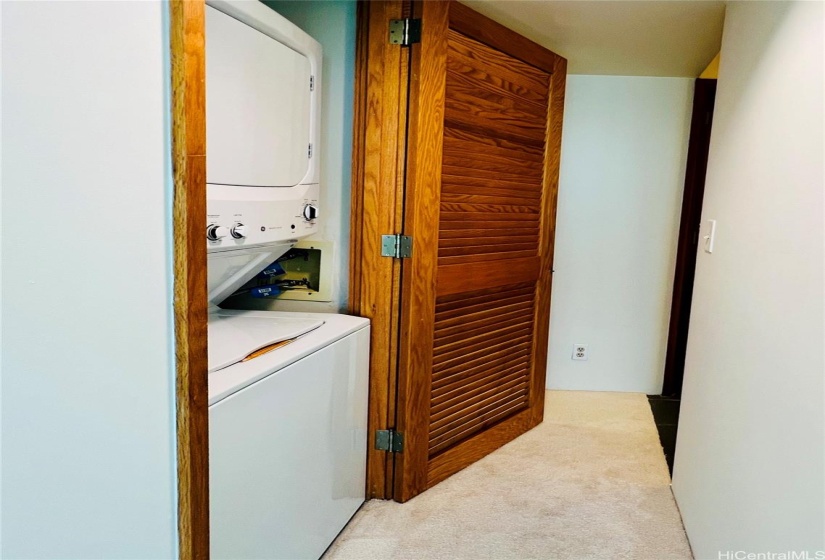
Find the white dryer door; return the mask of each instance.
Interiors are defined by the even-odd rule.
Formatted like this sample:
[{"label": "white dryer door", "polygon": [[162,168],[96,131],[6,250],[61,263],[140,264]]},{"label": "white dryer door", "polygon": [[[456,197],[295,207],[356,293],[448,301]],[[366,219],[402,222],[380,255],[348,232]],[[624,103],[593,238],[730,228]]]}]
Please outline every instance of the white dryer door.
[{"label": "white dryer door", "polygon": [[206,66],[207,183],[228,185],[290,187],[299,184],[309,171],[308,149],[311,129],[310,108],[310,84],[311,66],[308,58],[261,32],[208,5],[206,11]]}]

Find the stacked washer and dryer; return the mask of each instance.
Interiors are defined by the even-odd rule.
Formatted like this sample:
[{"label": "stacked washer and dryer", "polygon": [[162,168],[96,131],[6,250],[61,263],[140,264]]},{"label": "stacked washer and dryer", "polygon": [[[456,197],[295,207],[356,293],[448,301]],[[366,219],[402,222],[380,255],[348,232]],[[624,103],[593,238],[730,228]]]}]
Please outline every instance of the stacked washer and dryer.
[{"label": "stacked washer and dryer", "polygon": [[210,541],[212,558],[318,558],[365,500],[369,323],[365,319],[333,314],[224,310],[217,305],[302,239],[318,231],[321,60],[321,47],[315,40],[260,2],[206,0],[207,229],[209,320]]}]

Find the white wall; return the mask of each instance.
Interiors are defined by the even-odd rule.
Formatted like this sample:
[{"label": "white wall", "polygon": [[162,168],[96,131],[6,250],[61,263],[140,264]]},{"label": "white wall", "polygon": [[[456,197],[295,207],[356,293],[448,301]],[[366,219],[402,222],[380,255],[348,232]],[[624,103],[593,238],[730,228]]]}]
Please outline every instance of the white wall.
[{"label": "white wall", "polygon": [[727,9],[703,213],[703,218],[719,220],[713,255],[699,250],[674,472],[673,487],[697,559],[718,558],[718,551],[741,550],[752,552],[825,551],[825,394],[824,261],[823,224],[825,145],[823,141],[823,31],[824,9],[820,2],[731,2]]},{"label": "white wall", "polygon": [[[661,392],[692,101],[693,79],[569,75],[567,80],[555,250],[547,380],[548,388],[572,390],[633,391],[654,394]],[[572,361],[573,345],[587,344],[589,357],[588,361]]]},{"label": "white wall", "polygon": [[171,301],[170,198],[167,13],[160,2],[2,2],[2,311],[2,558],[172,558],[177,555],[173,348]]},{"label": "white wall", "polygon": [[273,0],[264,3],[294,23],[322,44],[324,53],[323,68],[321,162],[321,232],[311,239],[334,242],[332,274],[332,303],[324,303],[246,298],[232,301],[233,306],[294,311],[327,312],[346,311],[348,294],[352,131],[353,121],[355,41],[356,35],[356,0]]}]

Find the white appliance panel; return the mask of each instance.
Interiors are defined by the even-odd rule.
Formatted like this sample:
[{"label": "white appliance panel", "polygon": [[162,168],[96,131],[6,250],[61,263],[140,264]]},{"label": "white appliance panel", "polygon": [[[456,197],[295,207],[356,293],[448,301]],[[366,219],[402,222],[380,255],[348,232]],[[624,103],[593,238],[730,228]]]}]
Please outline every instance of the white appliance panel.
[{"label": "white appliance panel", "polygon": [[[321,343],[316,351],[226,397],[210,406],[210,475],[211,557],[218,559],[318,559],[364,501],[366,466],[369,326],[363,327],[331,344]],[[301,341],[306,345],[323,338],[344,323],[344,330],[353,328],[354,317],[346,323],[333,319],[326,320],[325,325],[282,349],[288,352],[302,352],[301,348],[289,349]],[[249,370],[257,359],[210,374],[210,378],[237,368]]]},{"label": "white appliance panel", "polygon": [[[239,249],[255,245],[296,240],[311,234],[317,229],[318,218],[306,219],[305,210],[309,205],[317,209],[318,201],[318,185],[302,185],[287,189],[230,187],[207,184],[207,224],[218,225],[230,230],[238,224],[244,224],[245,230],[242,237],[236,238],[228,234],[217,240],[207,242],[207,248],[209,252]],[[246,193],[250,195],[244,199],[239,196]]]},{"label": "white appliance panel", "polygon": [[208,5],[206,11],[207,149],[207,183],[248,186],[290,187],[303,182],[309,171],[309,146],[311,139],[311,94],[310,87],[311,65],[307,57],[256,29]]}]

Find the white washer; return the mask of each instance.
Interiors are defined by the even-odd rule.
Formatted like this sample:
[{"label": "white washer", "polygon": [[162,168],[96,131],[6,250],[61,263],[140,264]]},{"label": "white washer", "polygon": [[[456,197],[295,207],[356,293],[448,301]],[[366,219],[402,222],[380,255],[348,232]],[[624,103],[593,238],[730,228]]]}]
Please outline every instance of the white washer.
[{"label": "white washer", "polygon": [[323,322],[284,347],[263,355],[213,372],[209,375],[211,557],[218,559],[318,559],[364,501],[366,470],[369,321],[344,315],[240,311],[220,311],[228,320]]}]

